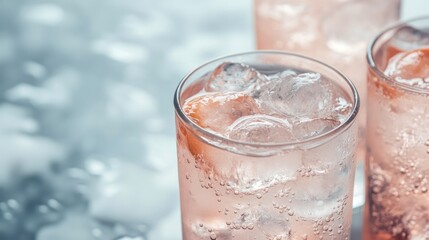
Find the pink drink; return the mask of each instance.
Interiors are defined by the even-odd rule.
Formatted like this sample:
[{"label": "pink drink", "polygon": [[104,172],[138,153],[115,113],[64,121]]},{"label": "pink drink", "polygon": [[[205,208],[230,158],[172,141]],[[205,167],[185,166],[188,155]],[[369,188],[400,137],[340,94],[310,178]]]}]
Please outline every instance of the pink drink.
[{"label": "pink drink", "polygon": [[208,63],[196,69],[183,80],[177,89],[175,99],[179,171],[183,234],[184,240],[205,239],[259,239],[336,239],[340,240],[349,239],[352,215],[352,200],[357,128],[354,120],[358,110],[359,102],[356,91],[351,83],[335,70],[319,62],[297,55],[274,52],[255,52],[226,57]]},{"label": "pink drink", "polygon": [[367,137],[368,148],[366,169],[368,186],[366,210],[365,240],[388,240],[392,239],[409,240],[429,239],[429,101],[429,18],[422,18],[400,24],[389,29],[378,35],[370,47],[368,58],[369,65],[368,80],[368,114]]},{"label": "pink drink", "polygon": [[357,159],[362,162],[365,158],[365,147],[364,138],[366,115],[366,87],[365,54],[368,41],[384,26],[398,19],[400,6],[400,0],[254,0],[257,45],[257,49],[273,49],[284,50],[313,57],[337,68],[353,81],[359,91],[362,109],[358,120],[360,127],[359,133],[361,140],[359,144]]}]

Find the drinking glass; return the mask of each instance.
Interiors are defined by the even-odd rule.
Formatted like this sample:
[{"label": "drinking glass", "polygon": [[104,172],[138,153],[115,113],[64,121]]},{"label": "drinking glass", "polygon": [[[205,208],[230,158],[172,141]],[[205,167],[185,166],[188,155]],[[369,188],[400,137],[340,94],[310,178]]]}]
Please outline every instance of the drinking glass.
[{"label": "drinking glass", "polygon": [[[429,92],[428,82],[429,72],[423,72],[429,70],[429,17],[424,17],[397,24],[380,33],[370,44],[367,55],[368,65],[368,95],[367,150],[366,172],[367,176],[367,200],[365,218],[365,227],[366,239],[376,240],[381,239],[429,239],[429,197],[428,192],[429,164],[429,106],[428,102]],[[426,79],[420,75],[426,75]]]},{"label": "drinking glass", "polygon": [[[176,113],[177,143],[183,237],[187,240],[196,239],[315,239],[349,239],[351,229],[353,185],[358,126],[355,120],[359,107],[359,97],[353,84],[343,75],[331,67],[316,60],[290,53],[258,51],[223,57],[207,63],[195,69],[182,80],[175,93],[174,102]],[[341,118],[334,120],[322,116],[320,105],[325,103],[325,110],[332,111]],[[293,112],[295,116],[267,111],[273,103],[276,108]],[[282,89],[286,101],[269,101],[277,94],[276,89]],[[313,91],[323,94],[310,96],[299,91]],[[304,112],[308,114],[300,119],[296,116]],[[316,85],[306,85],[312,78]],[[228,135],[223,134],[224,129],[231,130]],[[243,80],[253,80],[252,86]],[[347,109],[339,110],[338,103]],[[226,77],[216,83],[220,75]],[[288,89],[290,82],[294,87]]]}]

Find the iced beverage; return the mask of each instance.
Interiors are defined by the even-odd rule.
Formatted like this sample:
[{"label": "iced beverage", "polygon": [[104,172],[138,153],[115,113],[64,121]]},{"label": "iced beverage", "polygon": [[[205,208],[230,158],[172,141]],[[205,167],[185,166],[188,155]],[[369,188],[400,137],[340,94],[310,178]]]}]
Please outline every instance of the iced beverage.
[{"label": "iced beverage", "polygon": [[[365,145],[364,140],[366,113],[366,84],[365,55],[367,44],[373,36],[386,25],[398,19],[400,7],[400,0],[254,0],[254,3],[257,49],[275,49],[298,53],[318,59],[342,71],[356,86],[359,92],[362,110],[358,119],[360,127],[359,133],[360,139],[358,150],[358,160],[363,164],[365,157]],[[356,206],[362,205],[364,198],[364,189],[362,181],[357,181]]]},{"label": "iced beverage", "polygon": [[368,113],[367,136],[367,194],[365,240],[388,240],[392,239],[407,240],[424,240],[429,239],[429,108],[429,18],[421,18],[400,24],[388,29],[377,36],[370,46],[368,53]]},{"label": "iced beverage", "polygon": [[353,182],[355,165],[354,159],[357,142],[357,125],[354,121],[359,107],[358,95],[352,83],[334,69],[322,63],[294,54],[261,51],[230,56],[212,61],[194,70],[179,85],[174,99],[176,114],[179,175],[182,218],[183,240],[207,239],[230,240],[267,239],[290,240],[335,239],[341,240],[349,239],[351,227]]}]

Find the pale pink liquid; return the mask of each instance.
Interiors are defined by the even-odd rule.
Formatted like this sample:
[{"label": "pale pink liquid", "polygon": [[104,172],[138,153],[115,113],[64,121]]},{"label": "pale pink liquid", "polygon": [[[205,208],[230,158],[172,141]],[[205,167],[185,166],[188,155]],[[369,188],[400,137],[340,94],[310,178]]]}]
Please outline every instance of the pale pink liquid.
[{"label": "pale pink liquid", "polygon": [[[409,89],[396,85],[397,81],[394,76],[389,79],[372,68],[368,70],[368,103],[368,113],[367,138],[368,148],[366,165],[367,177],[367,202],[365,212],[365,240],[412,240],[429,239],[429,127],[429,111],[428,98],[429,94],[427,82],[414,89]],[[429,32],[407,27],[390,30],[383,34],[374,46],[373,55],[378,70],[390,69],[400,67],[401,71],[394,72],[408,78],[398,80],[407,83],[421,79],[425,66],[424,61],[429,62]],[[391,64],[403,52],[417,48],[426,49],[421,52],[424,59],[423,64],[414,58],[410,58],[405,62],[408,68],[401,68],[401,64]],[[421,26],[428,26],[429,20],[415,21]]]},{"label": "pale pink liquid", "polygon": [[[378,85],[373,79],[377,78],[370,74],[368,101],[379,103],[367,106],[370,117],[367,128],[368,154],[368,202],[366,216],[369,234],[366,239],[370,240],[383,239],[428,239],[426,238],[412,238],[429,231],[428,219],[429,215],[429,196],[427,192],[429,188],[429,166],[428,161],[429,153],[429,110],[427,96],[423,96],[398,90],[392,91],[380,89],[387,87]],[[429,237],[427,234],[423,236]]]},{"label": "pale pink liquid", "polygon": [[[341,172],[341,168],[352,168],[351,164],[341,159],[352,157],[339,150],[336,146],[341,145],[346,149],[350,149],[353,143],[350,138],[354,130],[352,129],[327,145],[308,152],[300,151],[291,151],[280,156],[266,157],[247,157],[221,150],[200,141],[195,138],[182,126],[178,134],[179,163],[182,211],[183,236],[185,240],[210,239],[234,239],[238,240],[257,239],[298,239],[307,240],[324,238],[343,240],[349,236],[351,226],[352,192],[353,178]],[[244,177],[247,172],[260,179],[250,179],[258,186],[242,191],[236,190],[247,186],[228,186],[228,182],[240,177]],[[325,157],[344,165],[333,166],[323,174],[311,176],[325,167],[320,163]],[[285,182],[278,180],[289,171],[301,171],[293,181]],[[193,138],[194,144],[199,144],[202,149],[195,152],[199,154],[197,158],[190,152],[188,138]],[[305,200],[308,193],[320,195],[328,201]],[[320,167],[304,165],[303,159],[309,160]],[[335,196],[334,189],[342,192]],[[332,193],[332,197],[327,196]]]},{"label": "pale pink liquid", "polygon": [[[230,240],[264,240],[285,239],[302,240],[331,239],[344,240],[349,239],[351,229],[353,185],[355,163],[354,159],[356,146],[357,124],[352,124],[344,131],[328,141],[308,148],[284,150],[265,156],[258,156],[250,154],[236,153],[232,145],[225,143],[210,144],[200,138],[211,139],[193,129],[179,117],[176,118],[178,153],[179,179],[180,184],[183,238],[187,240],[207,239]],[[192,84],[182,93],[183,100],[201,91],[201,83]],[[253,154],[261,154],[262,150],[254,150]]]}]

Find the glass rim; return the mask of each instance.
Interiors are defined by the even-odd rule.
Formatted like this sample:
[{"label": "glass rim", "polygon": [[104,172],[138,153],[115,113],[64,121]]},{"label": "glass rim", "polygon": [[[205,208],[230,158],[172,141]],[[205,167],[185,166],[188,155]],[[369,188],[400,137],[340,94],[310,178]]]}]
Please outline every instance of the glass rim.
[{"label": "glass rim", "polygon": [[[338,70],[318,60],[302,55],[283,51],[269,50],[256,50],[228,55],[216,58],[201,65],[191,71],[183,77],[175,91],[174,98],[174,105],[176,113],[180,119],[188,126],[189,126],[195,131],[204,135],[221,141],[222,145],[233,144],[246,147],[251,147],[256,148],[260,147],[265,148],[294,148],[301,146],[309,145],[315,142],[319,142],[336,136],[348,129],[355,120],[360,108],[360,98],[357,89],[350,79],[349,79],[342,73]],[[224,60],[227,60],[231,58],[245,56],[250,56],[253,55],[275,55],[282,56],[280,55],[296,57],[310,61],[320,65],[332,71],[346,82],[352,94],[353,106],[345,121],[329,131],[325,133],[301,140],[277,143],[266,143],[264,142],[260,143],[240,141],[228,138],[205,129],[199,126],[195,123],[185,114],[181,105],[181,95],[184,85],[190,77],[194,75],[199,70],[213,63]],[[202,138],[200,135],[196,137]]]},{"label": "glass rim", "polygon": [[385,74],[382,70],[378,68],[374,56],[374,47],[383,36],[391,31],[410,24],[411,23],[423,20],[429,20],[429,15],[424,15],[426,16],[422,16],[408,19],[408,20],[397,21],[397,22],[387,27],[376,35],[369,43],[367,48],[367,52],[366,56],[367,62],[370,68],[376,75],[380,77],[391,86],[400,88],[409,92],[420,94],[429,95],[429,89],[421,88],[396,81],[395,79]]}]

